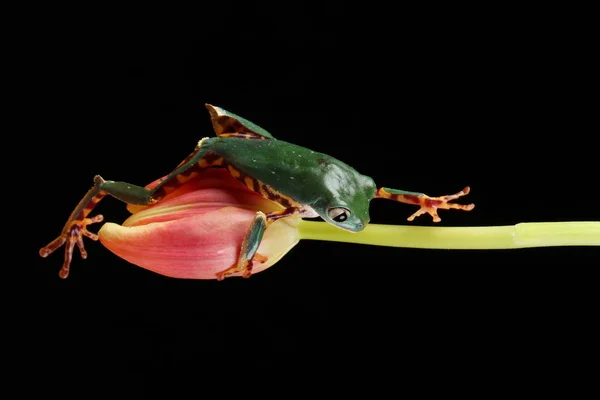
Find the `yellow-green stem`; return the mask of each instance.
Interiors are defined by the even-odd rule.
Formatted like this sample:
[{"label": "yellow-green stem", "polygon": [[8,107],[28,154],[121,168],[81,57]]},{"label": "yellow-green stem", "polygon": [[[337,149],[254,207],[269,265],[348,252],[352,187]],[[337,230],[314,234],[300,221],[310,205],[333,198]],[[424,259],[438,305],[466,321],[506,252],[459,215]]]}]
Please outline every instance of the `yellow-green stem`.
[{"label": "yellow-green stem", "polygon": [[394,225],[370,224],[360,233],[348,232],[324,222],[299,220],[300,239],[357,243],[384,246],[435,249],[512,249],[534,247],[563,246],[600,246],[600,222],[565,222],[521,223],[509,226],[469,227],[429,227]]}]

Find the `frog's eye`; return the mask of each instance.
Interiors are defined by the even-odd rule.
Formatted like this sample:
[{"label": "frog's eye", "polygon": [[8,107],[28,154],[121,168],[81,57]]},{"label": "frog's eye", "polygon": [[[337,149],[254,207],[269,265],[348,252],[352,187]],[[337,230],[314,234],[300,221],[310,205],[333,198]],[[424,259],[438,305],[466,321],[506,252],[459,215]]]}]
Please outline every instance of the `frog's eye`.
[{"label": "frog's eye", "polygon": [[350,214],[350,211],[345,208],[337,207],[335,208],[330,208],[328,211],[328,215],[333,221],[338,222],[343,222],[347,220]]}]

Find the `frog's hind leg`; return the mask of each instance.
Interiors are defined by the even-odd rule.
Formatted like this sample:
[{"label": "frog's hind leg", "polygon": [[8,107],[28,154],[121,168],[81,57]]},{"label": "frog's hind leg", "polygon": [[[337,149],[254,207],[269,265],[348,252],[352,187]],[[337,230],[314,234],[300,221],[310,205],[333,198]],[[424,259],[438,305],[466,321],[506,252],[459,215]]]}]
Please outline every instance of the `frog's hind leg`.
[{"label": "frog's hind leg", "polygon": [[199,141],[192,153],[185,159],[168,175],[156,186],[152,190],[153,198],[159,201],[177,188],[195,177],[205,168],[222,166],[224,159],[210,150],[210,138],[205,137]]},{"label": "frog's hind leg", "polygon": [[206,108],[208,109],[213,127],[217,136],[220,137],[231,137],[253,139],[275,139],[269,132],[253,123],[235,114],[218,107],[206,103]]},{"label": "frog's hind leg", "polygon": [[105,180],[98,174],[94,179],[94,185],[85,195],[75,208],[67,220],[60,235],[54,240],[38,251],[42,257],[46,257],[65,244],[65,253],[63,266],[59,273],[60,278],[67,278],[69,271],[75,245],[79,248],[82,258],[86,259],[87,255],[84,247],[83,235],[93,240],[98,240],[98,236],[86,230],[88,225],[103,221],[103,215],[97,215],[90,218],[89,215],[100,201],[108,194],[128,204],[141,206],[154,204],[162,199],[170,187],[182,184],[185,180],[189,180],[195,169],[211,166],[220,163],[219,158],[209,151],[208,138],[204,138],[198,144],[194,152],[178,165],[176,169],[154,188],[150,189],[124,182],[118,182]]},{"label": "frog's hind leg", "polygon": [[58,237],[40,250],[39,252],[42,257],[46,257],[65,244],[65,254],[62,268],[59,273],[60,278],[65,278],[68,276],[73,253],[74,246],[77,245],[84,260],[87,256],[84,246],[83,235],[93,240],[99,240],[97,235],[87,231],[87,226],[94,223],[101,222],[104,216],[99,215],[89,218],[88,215],[106,195],[111,195],[116,198],[127,203],[142,205],[152,204],[157,201],[152,197],[152,192],[145,188],[124,182],[107,181],[98,175],[94,179],[94,185],[85,195],[72,212]]},{"label": "frog's hind leg", "polygon": [[382,187],[376,191],[374,198],[383,198],[409,204],[419,205],[420,209],[408,217],[408,221],[413,221],[416,217],[426,213],[432,216],[434,222],[442,221],[437,212],[438,209],[458,209],[466,211],[472,210],[475,206],[474,204],[463,205],[449,202],[466,195],[470,192],[470,188],[466,187],[461,191],[455,194],[437,197],[430,197],[422,193],[399,190]]}]

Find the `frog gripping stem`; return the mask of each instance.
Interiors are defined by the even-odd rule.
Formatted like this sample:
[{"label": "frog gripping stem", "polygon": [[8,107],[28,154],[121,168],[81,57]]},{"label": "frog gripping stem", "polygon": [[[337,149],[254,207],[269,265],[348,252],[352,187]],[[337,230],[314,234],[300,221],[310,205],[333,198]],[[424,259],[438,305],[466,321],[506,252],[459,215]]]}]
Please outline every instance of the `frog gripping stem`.
[{"label": "frog gripping stem", "polygon": [[408,221],[412,221],[417,217],[426,213],[432,216],[434,222],[442,221],[437,212],[438,209],[458,209],[466,211],[472,210],[475,206],[474,204],[463,205],[449,202],[466,195],[470,192],[470,188],[466,187],[461,191],[455,194],[436,197],[431,197],[422,193],[399,190],[382,187],[376,190],[374,198],[382,198],[396,201],[408,204],[419,205],[420,209],[407,218]]}]

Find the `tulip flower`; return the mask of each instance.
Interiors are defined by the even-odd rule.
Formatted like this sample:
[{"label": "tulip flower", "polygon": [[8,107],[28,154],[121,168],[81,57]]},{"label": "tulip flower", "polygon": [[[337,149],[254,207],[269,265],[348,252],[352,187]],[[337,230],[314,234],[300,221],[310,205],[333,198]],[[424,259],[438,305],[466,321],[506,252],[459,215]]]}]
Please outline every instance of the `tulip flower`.
[{"label": "tulip flower", "polygon": [[[150,206],[127,206],[132,215],[122,225],[105,223],[97,234],[101,243],[118,256],[136,265],[169,277],[195,279],[217,279],[217,273],[235,264],[246,232],[258,210],[266,213],[278,210],[281,206],[253,192],[223,169],[206,169],[200,176],[181,185],[158,203]],[[360,233],[348,232],[324,222],[288,217],[275,221],[268,227],[258,250],[252,273],[258,273],[273,265],[301,240],[319,240],[345,242],[384,246],[438,249],[512,249],[528,247],[600,245],[600,222],[521,223],[513,226],[467,227],[429,227],[370,224]],[[151,188],[159,183],[158,179],[146,187]]]},{"label": "tulip flower", "polygon": [[[249,190],[226,171],[221,169],[209,169],[203,172],[201,179],[193,179],[166,196],[160,203],[150,206],[127,206],[133,214],[121,226],[113,223],[105,223],[98,234],[101,242],[111,251],[129,262],[163,275],[179,278],[202,279],[215,279],[217,274],[236,263],[240,248],[246,232],[257,211],[270,212],[278,210],[281,206]],[[299,242],[298,219],[282,219],[271,224],[264,235],[257,253],[267,258],[264,263],[254,262],[253,274],[259,272],[273,265]],[[158,184],[158,180],[148,185],[149,189]]]}]

